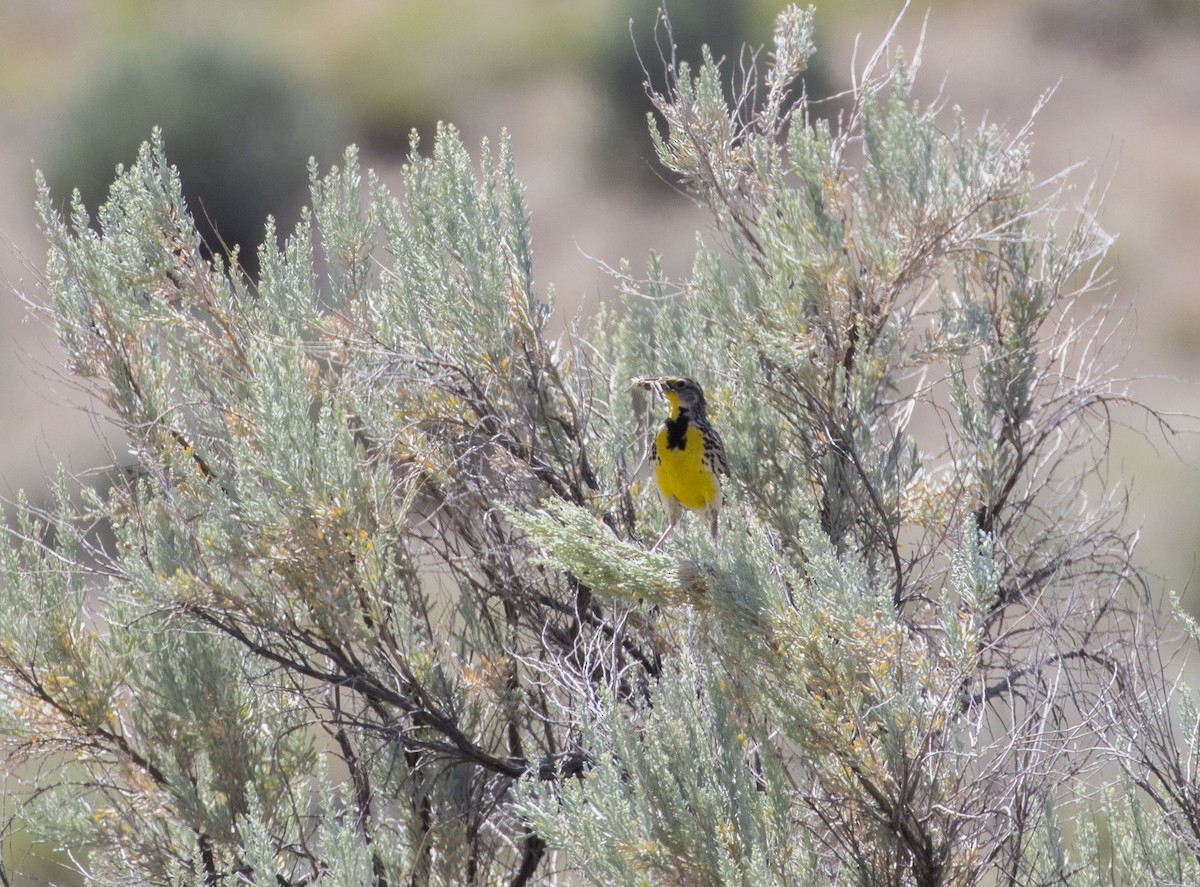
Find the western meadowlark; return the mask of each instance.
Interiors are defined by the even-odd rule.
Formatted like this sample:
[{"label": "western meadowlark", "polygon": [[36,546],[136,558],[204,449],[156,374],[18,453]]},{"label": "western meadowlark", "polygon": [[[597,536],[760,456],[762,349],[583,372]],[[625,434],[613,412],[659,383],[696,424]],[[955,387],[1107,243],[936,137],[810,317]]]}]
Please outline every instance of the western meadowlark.
[{"label": "western meadowlark", "polygon": [[655,392],[666,398],[671,412],[657,433],[650,456],[655,468],[655,480],[668,516],[668,525],[651,550],[657,550],[678,524],[684,509],[706,513],[715,545],[718,532],[718,515],[722,501],[720,474],[729,474],[724,445],[718,433],[708,422],[703,388],[695,381],[687,377],[661,376],[636,379],[632,385]]}]

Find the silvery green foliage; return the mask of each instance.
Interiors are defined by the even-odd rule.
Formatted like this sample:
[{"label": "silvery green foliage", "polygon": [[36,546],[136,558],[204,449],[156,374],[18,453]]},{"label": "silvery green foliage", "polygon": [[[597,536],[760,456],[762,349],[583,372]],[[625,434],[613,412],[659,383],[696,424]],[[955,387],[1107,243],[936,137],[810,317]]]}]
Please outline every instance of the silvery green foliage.
[{"label": "silvery green foliage", "polygon": [[[667,370],[704,379],[733,464],[725,536],[717,553],[693,538],[692,559],[711,558],[708,569],[679,584],[702,618],[697,642],[712,650],[762,744],[773,744],[793,782],[767,806],[791,811],[795,831],[817,848],[815,863],[775,877],[782,883],[1062,883],[1097,861],[1049,866],[1047,848],[1061,843],[1056,807],[1076,801],[1112,749],[1108,715],[1129,700],[1132,648],[1155,649],[1157,636],[1128,632],[1150,602],[1129,558],[1134,534],[1123,527],[1123,494],[1104,470],[1112,410],[1126,401],[1115,372],[1102,262],[1109,240],[1066,177],[1038,184],[1028,170],[1027,131],[1012,136],[991,125],[972,130],[960,113],[923,106],[912,96],[913,68],[870,59],[838,120],[814,119],[806,102],[781,97],[811,50],[808,16],[791,9],[781,17],[774,58],[760,85],[729,97],[717,65],[671,68],[655,103],[665,129],[651,128],[661,159],[714,215],[720,248],[701,245],[689,280],[669,281],[652,255],[644,279],[622,267],[626,298],[604,327],[622,377]],[[584,842],[671,883],[693,883],[697,875],[662,872],[653,831],[675,801],[664,792],[636,842],[621,838],[613,813],[601,802],[553,804],[531,786],[525,810],[577,822],[577,834],[612,828],[614,840]],[[582,572],[596,559],[563,535],[546,546],[560,565]],[[585,871],[602,884],[618,863],[592,848]],[[637,764],[615,742],[607,749],[635,785]]]},{"label": "silvery green foliage", "polygon": [[[256,286],[204,257],[158,135],[119,177],[94,223],[77,203],[63,220],[42,190],[52,314],[72,368],[128,437],[133,462],[114,473],[111,488],[76,503],[64,478],[56,505],[44,513],[19,502],[12,545],[3,552],[7,609],[1,639],[7,732],[20,753],[68,755],[72,764],[42,785],[21,812],[54,843],[87,850],[90,875],[116,884],[180,871],[208,883],[236,878],[297,883],[415,882],[456,884],[533,875],[545,851],[542,841],[505,813],[507,787],[531,768],[549,777],[583,756],[567,729],[553,726],[553,691],[537,689],[547,667],[581,669],[574,652],[615,637],[613,616],[586,601],[579,583],[532,565],[505,513],[527,511],[548,497],[580,503],[594,500],[588,447],[609,444],[589,430],[597,399],[544,334],[549,307],[533,293],[526,213],[506,143],[476,166],[452,130],[443,128],[428,159],[414,151],[398,202],[347,153],[345,167],[312,178],[313,209],[281,246],[269,225]],[[628,655],[653,663],[637,630],[621,633]]]},{"label": "silvery green foliage", "polygon": [[588,884],[773,884],[797,882],[805,876],[818,883],[820,859],[808,835],[796,831],[781,759],[773,747],[759,745],[736,710],[739,688],[729,684],[719,663],[688,660],[685,654],[650,688],[644,700],[631,711],[609,699],[579,712],[579,722],[586,744],[612,752],[596,760],[582,777],[554,786],[524,783],[520,808],[553,846],[564,847]]},{"label": "silvery green foliage", "polygon": [[[74,374],[128,438],[130,455],[102,492],[60,478],[50,507],[17,502],[10,544],[0,552],[0,715],[13,757],[31,767],[20,827],[73,853],[94,883],[257,884],[1092,884],[1111,872],[1184,882],[1195,873],[1194,730],[1172,743],[1172,683],[1154,656],[1162,632],[1132,563],[1120,489],[1103,470],[1113,409],[1125,400],[1111,373],[1100,263],[1109,240],[1063,178],[1038,185],[1028,173],[1028,140],[916,101],[912,66],[869,59],[835,120],[818,119],[793,87],[813,51],[812,14],[790,6],[780,17],[773,52],[731,97],[715,61],[667,66],[652,137],[663,163],[713,215],[687,280],[669,280],[653,255],[643,279],[623,265],[620,300],[557,341],[549,332],[550,304],[535,285],[526,209],[506,139],[472,157],[449,126],[407,164],[398,198],[347,153],[343,167],[312,175],[312,210],[286,239],[268,225],[256,283],[205,257],[157,133],[92,220],[76,200],[64,220],[42,187],[49,308]],[[658,407],[626,390],[634,375],[678,371],[701,379],[731,458],[719,545],[688,523],[658,552],[647,551],[664,518],[639,468]],[[1108,763],[1124,767],[1132,793],[1088,798]],[[1096,814],[1076,830],[1061,824],[1090,803]]]}]

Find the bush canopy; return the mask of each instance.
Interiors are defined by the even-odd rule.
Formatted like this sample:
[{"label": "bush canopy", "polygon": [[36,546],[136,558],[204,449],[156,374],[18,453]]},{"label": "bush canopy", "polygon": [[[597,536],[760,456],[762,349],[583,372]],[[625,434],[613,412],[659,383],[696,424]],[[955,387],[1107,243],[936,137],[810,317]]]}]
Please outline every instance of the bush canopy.
[{"label": "bush canopy", "polygon": [[[1107,462],[1111,430],[1131,404],[1114,371],[1121,345],[1092,193],[1067,174],[1038,182],[1029,171],[1029,129],[1012,134],[913,98],[915,66],[889,60],[891,34],[837,105],[810,104],[799,81],[813,50],[811,11],[782,12],[773,44],[733,85],[707,52],[695,67],[669,57],[651,80],[651,137],[663,166],[711,216],[686,279],[668,279],[657,256],[615,269],[616,294],[585,321],[556,333],[547,289],[535,284],[526,205],[506,137],[471,154],[447,125],[424,154],[416,139],[396,197],[348,151],[340,168],[311,172],[311,209],[283,241],[268,222],[255,281],[205,254],[157,132],[92,218],[77,199],[63,218],[43,183],[39,203],[49,248],[44,301],[75,376],[129,440],[129,454],[98,488],[59,475],[51,506],[17,501],[0,563],[0,732],[22,793],[6,832],[69,850],[83,877],[95,884],[1079,885],[1200,881],[1199,710],[1175,660],[1197,643],[1192,623],[1158,608],[1134,561],[1123,486]],[[667,372],[701,379],[730,460],[718,545],[697,519],[650,552],[666,517],[641,466],[663,407],[628,389],[634,377]]]}]

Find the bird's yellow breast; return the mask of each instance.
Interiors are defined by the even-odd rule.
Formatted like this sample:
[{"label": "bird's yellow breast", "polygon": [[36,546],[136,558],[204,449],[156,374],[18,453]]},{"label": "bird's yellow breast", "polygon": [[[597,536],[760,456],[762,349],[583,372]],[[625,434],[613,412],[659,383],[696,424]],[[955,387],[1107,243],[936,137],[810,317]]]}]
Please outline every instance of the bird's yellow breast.
[{"label": "bird's yellow breast", "polygon": [[686,429],[685,445],[681,448],[668,447],[668,433],[665,428],[659,431],[655,439],[656,458],[655,478],[660,491],[664,498],[674,498],[684,507],[690,510],[705,510],[716,500],[718,493],[718,479],[705,463],[704,452],[704,435],[693,425]]}]

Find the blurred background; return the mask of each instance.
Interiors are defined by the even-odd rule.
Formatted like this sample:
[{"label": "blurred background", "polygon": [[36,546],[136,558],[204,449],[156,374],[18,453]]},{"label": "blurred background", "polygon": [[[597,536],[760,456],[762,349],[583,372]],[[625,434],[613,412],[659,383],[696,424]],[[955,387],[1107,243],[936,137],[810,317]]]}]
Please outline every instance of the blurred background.
[{"label": "blurred background", "polygon": [[[26,487],[36,498],[59,462],[81,475],[108,462],[103,426],[63,374],[52,330],[20,298],[39,299],[44,248],[34,215],[34,168],[44,169],[62,205],[76,186],[94,210],[119,163],[129,163],[154,124],[164,129],[169,158],[180,167],[192,210],[212,242],[239,246],[250,271],[265,215],[272,213],[286,232],[306,200],[307,157],[329,166],[349,142],[361,144],[365,163],[394,179],[416,128],[428,143],[437,120],[454,122],[470,146],[507,128],[512,133],[518,173],[527,187],[539,287],[552,288],[563,319],[587,312],[611,292],[603,267],[627,256],[639,268],[651,248],[663,254],[672,273],[686,274],[704,218],[661,179],[645,131],[646,102],[633,40],[653,73],[662,72],[652,28],[658,0],[257,0],[6,0],[0,3],[0,446],[0,498]],[[930,8],[915,2],[899,31],[909,59],[926,28],[919,93],[960,105],[973,125],[985,118],[1019,130],[1043,92],[1058,87],[1033,129],[1035,169],[1044,177],[1083,161],[1082,187],[1095,175],[1109,188],[1101,223],[1119,236],[1109,260],[1133,329],[1133,348],[1120,368],[1150,405],[1168,412],[1200,415],[1200,30],[1200,0],[935,0]],[[1200,519],[1200,449],[1191,435],[1154,448],[1124,433],[1117,442],[1114,472],[1134,484],[1133,514],[1145,527],[1143,557],[1173,590],[1194,591]],[[818,56],[806,80],[814,97],[846,88],[857,35],[861,34],[860,61],[877,46],[901,3],[828,0],[818,6]],[[675,0],[670,9],[682,57],[696,59],[701,39],[732,58],[742,42],[767,43],[781,0]],[[49,856],[46,848],[13,863],[36,883],[64,877],[61,869],[40,873],[31,857]]]}]

